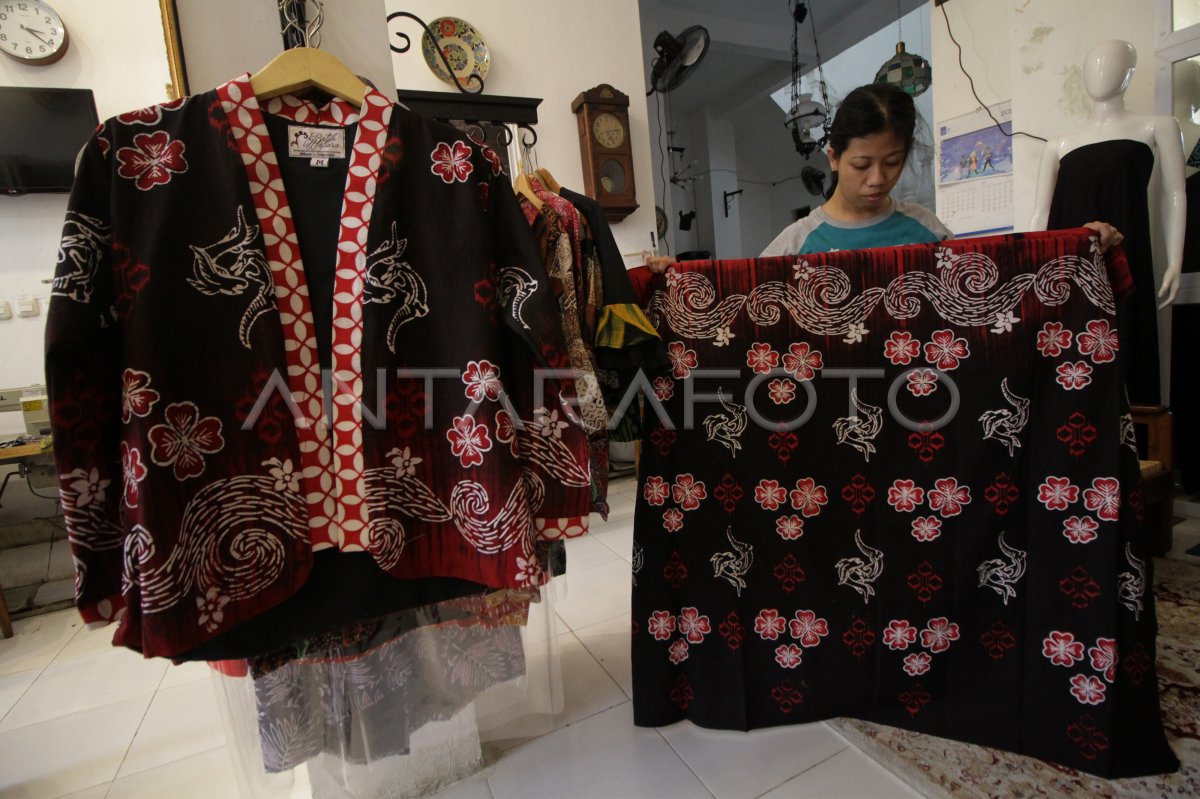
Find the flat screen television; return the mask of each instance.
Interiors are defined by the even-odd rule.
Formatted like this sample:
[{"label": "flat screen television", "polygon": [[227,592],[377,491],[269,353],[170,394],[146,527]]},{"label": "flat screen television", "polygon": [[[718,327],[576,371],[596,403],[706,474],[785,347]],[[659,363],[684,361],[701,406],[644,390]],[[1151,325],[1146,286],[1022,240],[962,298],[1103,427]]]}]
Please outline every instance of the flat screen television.
[{"label": "flat screen television", "polygon": [[71,189],[77,155],[99,123],[93,93],[90,89],[0,87],[0,193],[19,194],[38,192],[67,192]]}]

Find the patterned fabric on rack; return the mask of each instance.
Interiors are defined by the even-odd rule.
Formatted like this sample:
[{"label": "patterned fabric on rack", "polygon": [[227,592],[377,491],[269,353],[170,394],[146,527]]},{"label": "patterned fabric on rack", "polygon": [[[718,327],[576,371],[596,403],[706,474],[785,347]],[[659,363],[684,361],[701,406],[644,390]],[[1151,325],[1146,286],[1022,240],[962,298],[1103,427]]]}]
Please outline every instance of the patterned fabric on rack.
[{"label": "patterned fabric on rack", "polygon": [[[607,429],[609,418],[602,391],[599,383],[583,310],[584,288],[580,223],[578,213],[563,207],[571,205],[561,198],[547,199],[539,210],[527,198],[519,197],[520,205],[527,221],[531,225],[544,260],[544,265],[558,292],[568,356],[575,373],[575,386],[582,426],[589,438],[592,486],[592,510],[607,518],[607,487],[609,461]],[[546,197],[546,192],[534,178],[529,178],[530,183]]]},{"label": "patterned fabric on rack", "polygon": [[653,727],[688,719],[703,726],[741,730],[848,716],[1016,751],[1110,778],[1171,771],[1178,765],[1162,734],[1155,674],[1155,610],[1144,538],[1134,433],[1117,371],[1121,354],[1112,283],[1094,240],[1083,230],[773,259],[683,263],[650,281],[649,314],[666,342],[672,365],[648,398],[634,542],[633,653],[635,722]]}]

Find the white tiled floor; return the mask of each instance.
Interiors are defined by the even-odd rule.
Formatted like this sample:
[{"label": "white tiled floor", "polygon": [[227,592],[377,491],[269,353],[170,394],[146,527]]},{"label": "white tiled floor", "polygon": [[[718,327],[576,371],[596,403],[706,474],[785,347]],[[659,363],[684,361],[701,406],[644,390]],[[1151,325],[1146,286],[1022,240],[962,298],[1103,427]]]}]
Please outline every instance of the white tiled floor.
[{"label": "white tiled floor", "polygon": [[[440,793],[440,799],[622,799],[640,797],[694,799],[796,799],[812,797],[917,797],[914,792],[823,723],[742,733],[703,730],[685,722],[658,730],[635,727],[632,722],[632,680],[629,659],[630,561],[634,483],[625,479],[612,485],[610,522],[593,525],[593,536],[568,544],[569,573],[562,579],[557,610],[563,627],[558,638],[566,704],[555,731],[508,750],[485,771]],[[72,610],[16,621],[17,637],[0,641],[0,797],[99,799],[237,799],[237,789],[206,666],[198,663],[175,667],[108,646],[111,630],[87,631]]]}]

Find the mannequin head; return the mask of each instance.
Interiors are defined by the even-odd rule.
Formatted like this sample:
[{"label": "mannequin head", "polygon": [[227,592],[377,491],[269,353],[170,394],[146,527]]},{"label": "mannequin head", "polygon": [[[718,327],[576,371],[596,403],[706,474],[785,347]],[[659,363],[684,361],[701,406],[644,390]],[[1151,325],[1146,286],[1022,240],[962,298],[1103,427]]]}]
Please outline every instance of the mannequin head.
[{"label": "mannequin head", "polygon": [[1136,50],[1129,42],[1121,40],[1109,40],[1099,44],[1086,55],[1083,64],[1083,76],[1085,88],[1089,96],[1096,101],[1103,101],[1123,94],[1131,80],[1137,59]]},{"label": "mannequin head", "polygon": [[1174,84],[1173,88],[1174,114],[1181,124],[1189,123],[1200,124],[1200,62],[1190,59],[1175,63],[1173,68]]}]

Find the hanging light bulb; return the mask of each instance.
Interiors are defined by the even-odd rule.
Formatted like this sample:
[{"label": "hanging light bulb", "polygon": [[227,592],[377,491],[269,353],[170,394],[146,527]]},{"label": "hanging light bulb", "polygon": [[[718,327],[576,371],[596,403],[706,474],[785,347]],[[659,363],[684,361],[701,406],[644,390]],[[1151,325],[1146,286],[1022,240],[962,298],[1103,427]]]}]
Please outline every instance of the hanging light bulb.
[{"label": "hanging light bulb", "polygon": [[[827,142],[828,136],[823,127],[828,118],[828,97],[816,34],[815,17],[812,21],[812,35],[819,79],[818,84],[824,104],[814,99],[812,93],[801,93],[802,63],[799,54],[799,31],[801,23],[809,16],[806,3],[797,2],[791,7],[793,22],[793,33],[791,51],[791,103],[783,124],[790,130],[796,151],[806,159]],[[819,131],[818,137],[814,138],[813,131]]]},{"label": "hanging light bulb", "polygon": [[932,78],[930,64],[925,58],[917,54],[907,53],[903,39],[900,4],[898,0],[898,24],[900,41],[896,44],[896,54],[888,58],[876,73],[875,82],[895,85],[914,97],[920,95],[929,88]]}]

